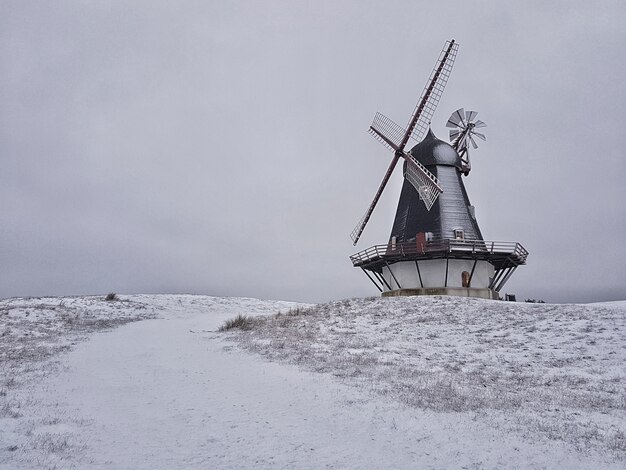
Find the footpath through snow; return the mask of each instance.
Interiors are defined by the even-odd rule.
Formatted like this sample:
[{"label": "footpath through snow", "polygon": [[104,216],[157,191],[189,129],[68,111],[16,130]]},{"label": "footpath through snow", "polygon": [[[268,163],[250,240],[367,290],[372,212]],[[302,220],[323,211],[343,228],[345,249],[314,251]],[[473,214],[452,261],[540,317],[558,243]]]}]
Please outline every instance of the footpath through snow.
[{"label": "footpath through snow", "polygon": [[285,311],[295,304],[244,299],[221,299],[199,296],[132,296],[132,301],[152,306],[158,318],[131,323],[93,336],[60,357],[61,370],[35,382],[27,381],[14,388],[4,386],[5,397],[20,405],[18,414],[0,416],[0,468],[101,468],[134,469],[211,468],[220,469],[271,468],[620,468],[617,462],[606,461],[596,455],[581,455],[561,443],[543,440],[523,439],[518,434],[498,432],[469,412],[439,413],[410,408],[357,387],[340,383],[332,375],[307,372],[290,365],[268,362],[260,357],[236,350],[215,331],[226,319],[240,313],[259,315]]}]

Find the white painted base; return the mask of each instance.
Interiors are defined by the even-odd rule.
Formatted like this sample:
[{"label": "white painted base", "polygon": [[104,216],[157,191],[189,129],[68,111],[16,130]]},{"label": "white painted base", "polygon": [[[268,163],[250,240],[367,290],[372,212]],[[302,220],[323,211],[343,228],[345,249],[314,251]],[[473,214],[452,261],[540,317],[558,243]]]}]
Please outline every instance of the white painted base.
[{"label": "white painted base", "polygon": [[[463,288],[463,272],[471,273],[474,265],[474,260],[444,259],[418,261],[416,266],[416,261],[402,261],[383,268],[383,277],[392,289],[389,290],[456,287]],[[487,261],[482,260],[477,262],[472,276],[470,288],[487,289],[495,273],[493,265]],[[446,277],[446,263],[448,263],[447,270],[447,280]],[[419,274],[417,267],[419,265]]]}]

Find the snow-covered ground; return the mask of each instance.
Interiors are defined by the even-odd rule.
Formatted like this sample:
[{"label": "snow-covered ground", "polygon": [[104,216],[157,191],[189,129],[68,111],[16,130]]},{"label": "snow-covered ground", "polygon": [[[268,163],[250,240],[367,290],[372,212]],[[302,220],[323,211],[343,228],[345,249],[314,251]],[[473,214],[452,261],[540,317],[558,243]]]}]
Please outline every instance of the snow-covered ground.
[{"label": "snow-covered ground", "polygon": [[[108,302],[98,297],[0,300],[0,468],[453,468],[623,468],[626,457],[626,302],[588,305],[519,304],[445,297],[352,300],[312,306],[249,299],[196,296],[134,296]],[[247,329],[217,332],[218,327],[237,314],[254,316]]]}]

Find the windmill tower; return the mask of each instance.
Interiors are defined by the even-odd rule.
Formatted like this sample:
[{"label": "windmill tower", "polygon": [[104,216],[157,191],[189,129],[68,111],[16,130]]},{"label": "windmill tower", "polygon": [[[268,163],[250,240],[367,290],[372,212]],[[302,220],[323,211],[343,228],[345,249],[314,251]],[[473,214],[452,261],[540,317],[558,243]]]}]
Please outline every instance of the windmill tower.
[{"label": "windmill tower", "polygon": [[[378,112],[368,131],[393,152],[394,156],[369,208],[350,236],[356,245],[380,198],[399,160],[403,159],[404,180],[390,237],[386,244],[374,246],[350,256],[353,266],[361,268],[384,296],[444,294],[497,299],[499,292],[519,265],[525,264],[528,253],[519,243],[487,241],[483,238],[462,180],[471,170],[469,147],[477,148],[475,137],[486,141],[485,135],[477,131],[487,125],[475,119],[478,113],[460,108],[451,115],[446,125],[451,128],[450,134],[451,144],[439,140],[430,129],[430,122],[448,80],[459,45],[452,40],[446,43],[406,128],[406,130]],[[417,142],[409,152],[405,150],[411,140]]]}]

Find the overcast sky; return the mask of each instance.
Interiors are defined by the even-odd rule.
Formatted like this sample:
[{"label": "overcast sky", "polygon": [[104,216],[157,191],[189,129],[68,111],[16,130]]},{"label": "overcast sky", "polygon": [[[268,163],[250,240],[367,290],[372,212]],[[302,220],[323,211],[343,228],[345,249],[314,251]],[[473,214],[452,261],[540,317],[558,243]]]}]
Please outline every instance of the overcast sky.
[{"label": "overcast sky", "polygon": [[626,123],[626,5],[623,1],[426,2],[410,1],[0,1],[0,297],[121,293],[194,293],[314,301],[378,294],[364,274],[351,266],[348,255],[388,239],[402,181],[401,171],[393,179],[357,247],[353,247],[349,235],[367,207],[392,156],[366,132],[376,110],[405,125],[446,39],[454,38],[460,45],[454,69],[432,122],[433,132],[446,139],[445,121],[456,108],[475,109],[486,124],[487,142],[472,154],[472,173],[464,180],[485,239],[521,242],[530,252],[527,266],[520,267],[503,291],[557,303],[626,299],[626,161],[623,130]]}]

